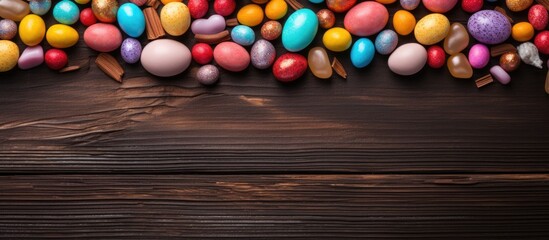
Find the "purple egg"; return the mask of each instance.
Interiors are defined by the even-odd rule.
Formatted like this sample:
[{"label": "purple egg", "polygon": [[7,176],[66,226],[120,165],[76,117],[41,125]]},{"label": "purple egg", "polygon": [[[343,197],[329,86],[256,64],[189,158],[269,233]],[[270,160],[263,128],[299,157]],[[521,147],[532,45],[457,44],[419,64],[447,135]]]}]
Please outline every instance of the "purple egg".
[{"label": "purple egg", "polygon": [[480,42],[487,44],[498,44],[503,42],[508,39],[511,34],[511,25],[507,18],[502,14],[496,11],[492,10],[483,10],[473,14],[469,19],[467,25],[469,32],[473,38]]},{"label": "purple egg", "polygon": [[122,43],[120,48],[121,54],[122,57],[125,62],[131,64],[138,62],[140,58],[142,50],[142,47],[139,41],[133,38],[126,38]]},{"label": "purple egg", "polygon": [[17,26],[17,24],[12,20],[7,19],[3,19],[1,20],[0,21],[0,39],[3,40],[9,40],[15,37],[18,31]]},{"label": "purple egg", "polygon": [[201,67],[200,67],[196,73],[196,77],[198,81],[202,84],[207,85],[211,85],[217,82],[219,78],[219,71],[217,67],[213,65],[209,64]]}]

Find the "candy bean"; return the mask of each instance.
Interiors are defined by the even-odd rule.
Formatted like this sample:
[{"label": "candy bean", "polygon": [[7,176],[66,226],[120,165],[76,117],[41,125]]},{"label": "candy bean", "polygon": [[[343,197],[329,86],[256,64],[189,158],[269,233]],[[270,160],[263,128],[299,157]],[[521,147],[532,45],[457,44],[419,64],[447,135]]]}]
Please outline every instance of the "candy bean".
[{"label": "candy bean", "polygon": [[499,66],[497,65],[490,68],[490,72],[494,78],[504,85],[508,84],[511,80],[511,78],[509,74],[502,68]]}]

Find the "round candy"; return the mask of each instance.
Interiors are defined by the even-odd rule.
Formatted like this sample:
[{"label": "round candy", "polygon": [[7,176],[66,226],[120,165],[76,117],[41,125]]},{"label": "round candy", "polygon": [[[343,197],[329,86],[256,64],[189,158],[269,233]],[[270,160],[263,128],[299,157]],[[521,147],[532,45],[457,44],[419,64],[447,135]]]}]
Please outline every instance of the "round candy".
[{"label": "round candy", "polygon": [[19,56],[19,49],[17,45],[13,42],[9,40],[0,40],[0,57],[0,68],[0,72],[5,72],[10,70],[14,68],[17,64]]},{"label": "round candy", "polygon": [[245,70],[249,66],[250,60],[250,56],[246,49],[239,45],[233,42],[222,42],[215,47],[213,52],[215,62],[220,66],[226,70],[234,72],[239,72]]},{"label": "round candy", "polygon": [[234,27],[231,31],[231,39],[235,42],[243,46],[249,46],[253,44],[255,40],[255,34],[252,28],[249,27],[245,25],[239,25]]},{"label": "round candy", "polygon": [[416,9],[420,3],[422,1],[420,0],[400,0],[400,5],[405,9],[410,11]]},{"label": "round candy", "polygon": [[236,7],[236,3],[235,0],[214,0],[214,12],[222,16],[227,16],[231,15],[234,11]]},{"label": "round candy", "polygon": [[329,9],[333,11],[338,13],[342,13],[349,10],[350,8],[354,6],[357,1],[358,0],[326,0],[326,4]]},{"label": "round candy", "polygon": [[405,76],[412,75],[420,71],[425,65],[427,61],[427,52],[425,48],[421,45],[417,43],[407,43],[399,47],[389,56],[388,63],[389,69],[393,72],[397,74]]},{"label": "round candy", "polygon": [[268,21],[263,24],[260,31],[263,38],[270,41],[273,40],[277,39],[281,34],[282,30],[282,26],[278,21],[270,20],[272,21]]},{"label": "round candy", "polygon": [[80,13],[80,22],[85,26],[90,26],[98,22],[91,8],[84,8]]},{"label": "round candy", "polygon": [[439,13],[444,13],[449,11],[457,4],[457,0],[423,0],[423,4],[426,8],[432,12]]},{"label": "round candy", "polygon": [[294,81],[303,76],[306,71],[308,66],[307,59],[303,56],[299,54],[295,53],[285,53],[276,60],[273,65],[273,74],[276,79],[281,82],[285,83]]},{"label": "round candy", "polygon": [[427,15],[418,21],[414,29],[414,36],[418,42],[424,45],[432,45],[441,41],[447,36],[450,30],[450,23],[448,19],[444,15],[437,13]]},{"label": "round candy", "polygon": [[404,36],[409,34],[413,31],[416,24],[416,20],[413,14],[405,10],[398,10],[394,15],[392,20],[393,22],[393,26],[394,28],[397,33]]},{"label": "round candy", "polygon": [[348,31],[343,28],[339,27],[335,27],[330,29],[325,32],[322,39],[323,43],[327,49],[328,49],[335,52],[339,52],[347,50],[351,45],[352,43],[352,39],[351,35]]},{"label": "round candy", "polygon": [[0,40],[9,40],[13,38],[17,35],[18,29],[17,30],[17,25],[13,20],[7,19],[3,19],[1,20],[0,21]]},{"label": "round candy", "polygon": [[353,45],[350,56],[351,60],[351,62],[354,66],[358,68],[362,68],[367,66],[370,64],[374,57],[375,53],[375,49],[374,45],[370,39],[366,38],[359,38]]},{"label": "round candy", "polygon": [[462,0],[462,1],[461,5],[463,10],[469,13],[473,13],[478,11],[482,9],[483,5],[483,0]]},{"label": "round candy", "polygon": [[122,43],[120,48],[122,59],[127,63],[131,64],[136,63],[139,61],[141,54],[142,48],[141,44],[137,39],[131,38],[126,38]]},{"label": "round candy", "polygon": [[358,36],[369,36],[377,33],[384,28],[388,21],[389,15],[386,7],[379,3],[371,1],[365,1],[367,2],[362,2],[356,5],[347,12],[344,19],[344,24],[345,28],[352,34]]},{"label": "round candy", "polygon": [[107,23],[112,23],[116,21],[116,16],[118,8],[118,1],[116,0],[92,0],[91,7],[94,14],[99,21]]},{"label": "round candy", "polygon": [[22,19],[19,25],[19,35],[22,42],[28,46],[34,46],[40,44],[44,37],[46,31],[45,27],[45,23],[41,17],[37,15],[33,14],[29,14]]},{"label": "round candy", "polygon": [[468,55],[468,59],[470,64],[472,68],[479,69],[483,68],[489,63],[490,59],[490,52],[487,46],[483,44],[474,44],[470,49]]},{"label": "round candy", "polygon": [[547,27],[549,19],[548,12],[546,8],[542,5],[541,4],[537,4],[533,6],[529,9],[528,16],[528,21],[531,23],[535,30],[539,30],[537,31],[543,30]]},{"label": "round candy", "polygon": [[56,21],[63,24],[70,25],[75,23],[78,21],[80,12],[78,7],[74,2],[65,0],[59,2],[54,6],[53,11],[53,15]]},{"label": "round candy", "polygon": [[384,4],[390,4],[396,2],[396,0],[375,0],[378,2]]},{"label": "round candy", "polygon": [[527,41],[533,38],[534,34],[534,29],[532,25],[528,22],[520,22],[515,24],[512,28],[512,36],[516,41],[523,42]]},{"label": "round candy", "polygon": [[506,0],[506,4],[509,9],[510,10],[516,12],[524,10],[531,6],[533,2],[533,0]]},{"label": "round candy", "polygon": [[75,0],[75,2],[82,5],[87,4],[91,1],[89,0]]},{"label": "round candy", "polygon": [[483,10],[473,14],[469,19],[467,25],[469,32],[473,38],[482,43],[489,44],[498,44],[504,42],[511,34],[511,25],[507,18],[502,14],[496,11],[492,10]]},{"label": "round candy", "polygon": [[323,29],[328,29],[334,26],[335,22],[335,16],[333,12],[331,10],[327,9],[322,9],[317,12],[317,16],[319,23],[320,27],[325,28]]},{"label": "round candy", "polygon": [[201,66],[196,73],[196,77],[198,81],[202,84],[206,85],[210,85],[214,84],[218,81],[219,77],[219,71],[217,67],[213,65],[209,64],[207,65]]},{"label": "round candy", "polygon": [[33,0],[29,1],[29,7],[31,12],[38,15],[43,15],[47,13],[50,9],[52,4],[51,0]]},{"label": "round candy", "polygon": [[519,55],[516,51],[513,51],[502,54],[500,58],[499,64],[505,71],[510,72],[514,71],[514,70],[518,69],[519,66],[521,62],[521,59]]},{"label": "round candy", "polygon": [[434,46],[430,46],[427,50],[427,63],[429,67],[436,69],[443,67],[446,61],[445,57],[447,57],[443,48],[437,45],[432,45]]},{"label": "round candy", "polygon": [[190,26],[191,22],[191,18],[188,7],[184,4],[180,2],[170,2],[161,9],[160,16],[161,23],[164,29],[169,35],[176,36],[181,36],[187,31]]},{"label": "round candy", "polygon": [[204,17],[208,11],[209,6],[208,1],[209,0],[189,0],[187,6],[188,6],[191,17],[196,19]]},{"label": "round candy", "polygon": [[119,8],[117,13],[117,17],[118,23],[120,27],[125,33],[131,37],[137,38],[142,35],[145,30],[145,18],[143,13],[141,9],[136,5],[132,3],[123,3]]},{"label": "round candy", "polygon": [[46,35],[46,39],[49,44],[53,47],[58,48],[67,48],[73,46],[78,42],[79,36],[78,32],[73,28],[69,26],[62,24],[54,24],[47,29]]},{"label": "round candy", "polygon": [[263,20],[263,12],[262,8],[258,5],[256,4],[248,4],[240,9],[237,14],[237,18],[238,22],[244,25],[252,27],[255,26],[259,25]]},{"label": "round candy", "polygon": [[549,31],[545,30],[537,34],[534,40],[534,43],[535,45],[538,49],[540,53],[545,54],[549,54]]},{"label": "round candy", "polygon": [[68,57],[66,53],[62,50],[58,49],[49,49],[45,54],[44,60],[46,64],[50,69],[55,70],[59,70],[66,66],[68,62]]},{"label": "round candy", "polygon": [[205,43],[197,43],[192,47],[191,51],[192,57],[194,61],[200,64],[206,64],[212,61],[213,57],[213,50],[211,46]]},{"label": "round candy", "polygon": [[286,15],[288,7],[286,2],[284,1],[286,0],[270,0],[265,7],[265,14],[268,18],[272,20],[276,20],[280,19]]},{"label": "round candy", "polygon": [[375,40],[375,48],[377,52],[383,55],[387,55],[394,51],[397,46],[398,42],[398,36],[393,30],[387,29],[385,30],[384,30],[378,34]]}]

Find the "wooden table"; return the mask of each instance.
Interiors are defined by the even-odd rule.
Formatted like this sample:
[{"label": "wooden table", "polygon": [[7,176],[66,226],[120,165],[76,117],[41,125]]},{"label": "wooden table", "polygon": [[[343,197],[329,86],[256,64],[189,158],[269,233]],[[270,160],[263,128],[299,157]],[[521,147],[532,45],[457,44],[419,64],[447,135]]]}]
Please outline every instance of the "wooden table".
[{"label": "wooden table", "polygon": [[[365,69],[352,69],[346,53],[335,54],[347,68],[349,75],[347,81],[335,76],[330,80],[315,79],[310,72],[295,84],[281,85],[273,79],[270,72],[250,68],[240,73],[222,72],[220,83],[214,87],[203,87],[194,80],[195,64],[182,75],[165,79],[152,77],[138,65],[124,65],[126,72],[123,84],[110,80],[93,63],[96,54],[81,43],[68,51],[72,63],[86,63],[80,71],[58,74],[43,66],[28,71],[16,70],[0,75],[0,238],[12,239],[35,238],[121,239],[267,237],[280,239],[300,237],[329,239],[351,237],[379,239],[393,237],[428,239],[547,239],[549,234],[549,98],[543,88],[547,69],[540,70],[524,64],[514,73],[509,87],[495,83],[478,90],[473,80],[486,74],[488,69],[478,70],[470,81],[453,79],[445,68],[437,70],[427,68],[413,77],[402,77],[392,74],[386,67],[387,56],[376,55],[374,62]],[[455,8],[449,16],[465,23],[468,15]],[[425,15],[426,9],[419,9],[414,14]],[[412,37],[403,37],[402,42],[411,41]],[[388,7],[394,13],[398,5]]]}]

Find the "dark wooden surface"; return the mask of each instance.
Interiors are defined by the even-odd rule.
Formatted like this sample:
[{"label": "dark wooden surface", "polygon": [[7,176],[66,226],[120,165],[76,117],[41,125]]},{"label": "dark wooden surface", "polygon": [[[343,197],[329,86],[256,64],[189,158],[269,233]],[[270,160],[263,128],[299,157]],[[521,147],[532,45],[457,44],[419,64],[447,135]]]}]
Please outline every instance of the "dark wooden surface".
[{"label": "dark wooden surface", "polygon": [[[68,51],[72,64],[90,63],[77,72],[57,74],[43,66],[27,71],[16,70],[0,75],[0,238],[116,238],[139,239],[207,237],[338,238],[342,237],[444,239],[548,239],[549,233],[549,98],[543,89],[547,68],[540,70],[523,64],[518,71],[512,73],[513,81],[508,87],[496,83],[477,90],[473,79],[488,73],[487,69],[477,70],[472,80],[454,80],[446,70],[425,69],[413,77],[398,77],[388,70],[385,56],[377,55],[371,66],[360,70],[351,68],[347,53],[336,54],[347,68],[349,79],[317,80],[309,72],[295,84],[281,85],[272,78],[270,72],[250,69],[240,73],[222,72],[220,84],[209,88],[201,86],[192,78],[196,65],[181,75],[166,79],[151,77],[138,65],[127,65],[123,85],[105,76],[93,63],[96,54],[81,43]],[[457,8],[448,14],[452,21],[465,22],[468,16]],[[418,18],[428,13],[421,8],[413,12]],[[191,45],[190,33],[178,39]],[[412,41],[412,37],[400,37],[401,43]],[[396,11],[398,4],[389,5],[390,12]],[[525,20],[523,12],[513,18]]]}]

